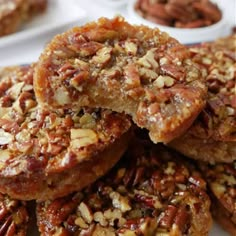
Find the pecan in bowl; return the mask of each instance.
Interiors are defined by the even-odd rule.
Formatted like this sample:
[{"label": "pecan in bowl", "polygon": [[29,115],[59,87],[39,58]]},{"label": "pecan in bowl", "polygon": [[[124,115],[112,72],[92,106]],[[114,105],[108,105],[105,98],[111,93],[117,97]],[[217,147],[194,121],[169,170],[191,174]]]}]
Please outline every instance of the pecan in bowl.
[{"label": "pecan in bowl", "polygon": [[12,199],[8,196],[1,193],[0,194],[0,235],[3,236],[25,236],[27,231],[29,217],[28,214],[26,207],[26,203],[22,201]]},{"label": "pecan in bowl", "polygon": [[192,60],[199,65],[206,76],[206,83],[208,87],[208,93],[206,106],[195,121],[191,127],[183,136],[178,138],[169,144],[172,148],[173,147],[187,156],[209,162],[231,162],[236,159],[236,33],[227,37],[219,39],[210,43],[204,43],[199,46],[195,46],[190,48]]},{"label": "pecan in bowl", "polygon": [[28,200],[35,199],[45,199],[58,197],[66,195],[73,191],[78,190],[84,187],[94,181],[108,171],[119,159],[126,149],[130,135],[129,129],[131,125],[130,120],[124,114],[120,114],[107,110],[86,108],[82,107],[76,111],[68,109],[67,110],[59,109],[52,111],[47,110],[38,106],[34,96],[33,83],[33,76],[34,66],[3,68],[0,72],[0,192],[5,193],[16,199]]},{"label": "pecan in bowl", "polygon": [[54,38],[43,52],[36,67],[34,79],[35,93],[40,106],[46,106],[51,109],[60,108],[73,108],[84,106],[105,108],[131,115],[133,120],[138,126],[149,130],[151,139],[155,142],[168,142],[181,134],[190,126],[205,104],[206,88],[199,70],[189,59],[190,55],[188,49],[166,33],[143,26],[130,25],[121,16],[113,19],[100,18],[97,22],[89,23],[81,27],[76,27]]},{"label": "pecan in bowl", "polygon": [[220,164],[222,163],[213,165],[209,164],[201,163],[200,166],[211,191],[212,205],[212,210],[213,216],[218,223],[227,231],[232,235],[236,235],[236,161],[232,162],[234,163]]},{"label": "pecan in bowl", "polygon": [[129,148],[127,152],[119,163],[106,175],[91,185],[81,191],[63,198],[59,198],[53,201],[37,201],[37,220],[40,232],[42,236],[59,235],[105,235],[109,236],[146,235],[208,235],[211,224],[210,203],[209,197],[206,193],[206,183],[201,177],[200,173],[189,163],[173,151],[169,150],[160,144],[154,145],[150,141],[135,141]]},{"label": "pecan in bowl", "polygon": [[183,28],[189,28],[189,29],[209,26],[214,24],[220,21],[222,17],[222,13],[218,6],[214,3],[209,0],[137,0],[134,7],[135,11],[142,17],[157,24],[166,26],[170,27]]}]

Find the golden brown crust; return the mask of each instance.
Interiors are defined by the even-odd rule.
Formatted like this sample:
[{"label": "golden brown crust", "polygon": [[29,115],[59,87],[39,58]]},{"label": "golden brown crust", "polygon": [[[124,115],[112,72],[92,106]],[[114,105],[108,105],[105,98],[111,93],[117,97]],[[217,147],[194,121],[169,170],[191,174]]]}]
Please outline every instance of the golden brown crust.
[{"label": "golden brown crust", "polygon": [[236,159],[236,146],[235,142],[219,141],[217,141],[211,138],[205,139],[201,139],[197,137],[189,131],[187,131],[187,133],[168,144],[172,147],[187,156],[195,159],[200,160],[211,163],[220,162],[225,162],[230,163],[234,160]]},{"label": "golden brown crust", "polygon": [[26,207],[26,203],[21,201],[12,199],[8,196],[0,193],[0,235],[13,236],[25,236],[26,234],[27,229],[28,225],[28,218],[29,220],[28,213]]},{"label": "golden brown crust", "polygon": [[55,234],[60,236],[73,234],[78,235],[106,235],[113,236],[117,235],[121,236],[126,235],[155,235],[162,234],[170,236],[174,235],[178,236],[183,235],[207,235],[211,226],[211,215],[209,211],[210,203],[209,198],[206,193],[206,183],[192,165],[184,160],[176,153],[170,151],[160,145],[156,146],[147,141],[139,141],[133,143],[124,157],[108,174],[93,184],[82,191],[53,201],[38,202],[37,209],[37,218],[40,234],[49,236]]},{"label": "golden brown crust", "polygon": [[151,29],[144,26],[134,26],[127,23],[120,16],[111,20],[102,17],[98,22],[90,23],[82,27],[77,27],[55,37],[49,44],[40,57],[34,79],[36,96],[39,103],[52,109],[58,107],[77,107],[82,105],[108,108],[118,112],[124,112],[130,115],[138,126],[149,130],[151,139],[155,142],[168,142],[183,133],[190,125],[204,106],[205,86],[201,79],[201,73],[188,58],[189,54],[188,50],[174,39],[156,29]]},{"label": "golden brown crust", "polygon": [[214,165],[201,163],[200,166],[211,191],[212,202],[212,211],[213,215],[220,224],[229,232],[233,235],[235,235],[236,229],[236,162],[228,164],[216,164]]},{"label": "golden brown crust", "polygon": [[[37,199],[43,200],[50,199],[54,199],[68,194],[76,190],[79,190],[87,186],[105,174],[109,169],[115,165],[125,151],[131,135],[127,133],[122,136],[112,144],[104,150],[93,156],[90,160],[79,163],[70,168],[67,167],[63,170],[57,170],[57,172],[50,172],[46,169],[39,170],[37,169],[22,169],[22,173],[11,176],[7,176],[6,173],[0,173],[1,178],[0,183],[0,188],[2,192],[6,192],[10,195],[17,199],[22,199],[26,200]],[[34,163],[32,165],[39,165],[42,163]],[[10,171],[14,171],[13,167]],[[22,163],[24,160],[21,160]]]},{"label": "golden brown crust", "polygon": [[[0,191],[18,199],[44,199],[57,197],[66,195],[72,191],[80,189],[92,182],[111,168],[119,159],[127,147],[129,135],[127,132],[131,125],[130,121],[125,115],[112,112],[108,110],[82,108],[75,111],[58,109],[54,111],[48,111],[39,107],[35,101],[32,81],[33,71],[34,67],[5,68],[0,74],[0,168]],[[84,181],[83,176],[88,177]],[[115,151],[113,155],[112,150]]]},{"label": "golden brown crust", "polygon": [[205,43],[200,46],[190,48],[192,55],[193,61],[199,65],[206,74],[206,81],[208,88],[208,96],[206,106],[197,119],[185,135],[173,141],[170,145],[186,155],[193,158],[211,162],[231,162],[236,159],[236,78],[236,34],[220,39],[219,39],[212,43]]}]

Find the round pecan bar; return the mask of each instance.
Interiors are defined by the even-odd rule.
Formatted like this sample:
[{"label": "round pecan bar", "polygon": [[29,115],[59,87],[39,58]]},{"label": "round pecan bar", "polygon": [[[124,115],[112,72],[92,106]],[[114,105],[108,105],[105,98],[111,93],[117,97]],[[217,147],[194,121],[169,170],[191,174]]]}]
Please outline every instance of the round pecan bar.
[{"label": "round pecan bar", "polygon": [[27,211],[25,202],[20,201],[11,199],[10,197],[1,193],[0,194],[0,235],[3,236],[25,236],[26,234],[28,223],[28,213]]},{"label": "round pecan bar", "polygon": [[5,193],[16,199],[28,200],[33,199],[45,199],[58,197],[66,195],[73,191],[78,190],[89,184],[108,171],[119,159],[128,145],[130,121],[124,114],[119,114],[108,110],[85,108],[80,108],[75,111],[58,109],[54,111],[50,111],[40,108],[36,102],[33,89],[33,67],[15,67],[13,68],[7,68],[0,71],[0,192]]},{"label": "round pecan bar", "polygon": [[206,193],[206,184],[194,167],[181,158],[178,154],[171,151],[160,144],[155,146],[149,142],[138,141],[133,144],[120,162],[106,175],[82,191],[73,194],[63,198],[59,198],[53,201],[37,202],[37,221],[41,235],[105,235],[109,236],[138,235],[208,235],[211,224],[210,203],[209,197]]},{"label": "round pecan bar", "polygon": [[24,20],[25,19],[28,7],[28,2],[25,0],[1,0],[0,3],[0,36],[2,36],[7,35],[16,31]]},{"label": "round pecan bar", "polygon": [[228,164],[219,164],[211,165],[201,164],[201,168],[205,176],[212,194],[212,211],[213,215],[218,222],[222,225],[222,227],[232,235],[236,235],[236,162]]},{"label": "round pecan bar", "polygon": [[236,34],[223,38],[211,43],[205,43],[197,47],[190,48],[192,55],[193,61],[200,65],[200,66],[206,75],[206,81],[208,88],[208,94],[206,106],[192,126],[185,135],[173,141],[170,145],[187,156],[197,159],[199,159],[210,162],[231,162],[236,159],[236,42]]},{"label": "round pecan bar", "polygon": [[192,123],[203,107],[206,93],[205,86],[201,79],[201,73],[189,59],[189,52],[185,47],[165,33],[143,26],[135,26],[125,22],[123,18],[118,17],[111,20],[104,18],[81,27],[76,27],[56,37],[51,41],[42,54],[37,65],[34,79],[35,91],[38,102],[42,105],[51,108],[71,108],[83,106],[108,108],[118,112],[124,112],[130,115],[138,126],[149,130],[152,141],[157,142],[168,142],[183,133]]}]

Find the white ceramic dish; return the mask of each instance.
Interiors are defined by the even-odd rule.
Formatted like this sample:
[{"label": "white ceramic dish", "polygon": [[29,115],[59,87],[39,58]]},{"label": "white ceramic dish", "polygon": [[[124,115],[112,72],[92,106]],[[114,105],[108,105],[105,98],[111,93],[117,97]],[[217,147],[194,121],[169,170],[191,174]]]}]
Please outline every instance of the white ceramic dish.
[{"label": "white ceramic dish", "polygon": [[121,7],[125,5],[126,5],[129,0],[97,0],[97,2],[98,2],[112,8],[116,8]]},{"label": "white ceramic dish", "polygon": [[202,42],[211,41],[217,38],[228,35],[230,31],[230,25],[227,20],[227,11],[226,4],[224,4],[224,1],[220,0],[211,0],[214,2],[218,5],[222,12],[222,18],[220,21],[213,25],[206,27],[199,28],[193,29],[180,29],[172,27],[169,27],[153,23],[153,22],[147,20],[142,17],[134,10],[134,6],[136,2],[136,0],[130,0],[128,6],[128,12],[130,20],[133,23],[142,24],[147,25],[151,27],[157,27],[161,30],[166,32],[173,37],[177,39],[182,43],[187,44],[193,44]]},{"label": "white ceramic dish", "polygon": [[56,29],[76,22],[80,20],[86,16],[85,10],[81,9],[76,1],[77,0],[49,0],[48,3],[49,3],[47,11],[45,13],[35,17],[30,22],[25,24],[19,31],[13,34],[6,36],[0,38],[0,48],[16,43],[23,40],[29,39],[36,36],[41,35],[48,32]]}]

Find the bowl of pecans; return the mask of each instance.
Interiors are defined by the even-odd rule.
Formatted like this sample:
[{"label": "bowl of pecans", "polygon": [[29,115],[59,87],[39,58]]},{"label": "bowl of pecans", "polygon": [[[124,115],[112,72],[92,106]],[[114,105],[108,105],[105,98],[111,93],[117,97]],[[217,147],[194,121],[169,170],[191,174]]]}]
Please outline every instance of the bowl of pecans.
[{"label": "bowl of pecans", "polygon": [[216,38],[227,35],[229,30],[227,26],[226,13],[226,9],[221,0],[131,0],[128,5],[128,11],[130,19],[134,23],[139,23],[153,27],[157,27],[161,30],[166,32],[177,39],[182,43],[187,44],[193,44],[201,42],[210,41],[214,40]]}]

